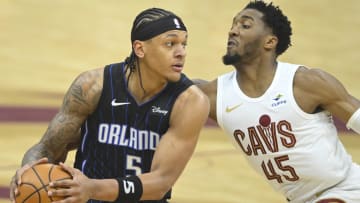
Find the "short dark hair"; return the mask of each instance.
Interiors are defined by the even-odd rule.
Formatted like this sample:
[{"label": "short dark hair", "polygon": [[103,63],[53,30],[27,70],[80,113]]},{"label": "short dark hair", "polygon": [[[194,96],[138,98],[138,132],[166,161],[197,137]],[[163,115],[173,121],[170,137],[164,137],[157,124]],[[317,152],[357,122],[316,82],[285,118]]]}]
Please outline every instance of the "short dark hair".
[{"label": "short dark hair", "polygon": [[268,4],[261,0],[254,0],[256,1],[252,1],[243,9],[253,9],[257,10],[262,13],[264,15],[262,19],[267,26],[272,29],[273,34],[278,38],[278,43],[276,49],[276,53],[278,56],[280,55],[288,49],[291,45],[291,38],[290,38],[292,34],[291,22],[288,20],[287,16],[284,15],[279,7],[272,4],[272,2]]}]

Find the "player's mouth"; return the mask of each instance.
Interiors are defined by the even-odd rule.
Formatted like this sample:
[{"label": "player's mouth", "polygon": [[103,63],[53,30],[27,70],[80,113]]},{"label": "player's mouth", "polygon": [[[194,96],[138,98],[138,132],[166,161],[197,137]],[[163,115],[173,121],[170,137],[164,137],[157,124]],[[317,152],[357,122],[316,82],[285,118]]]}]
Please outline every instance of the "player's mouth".
[{"label": "player's mouth", "polygon": [[238,42],[237,44],[237,41],[233,39],[229,39],[227,43],[227,48],[231,48],[237,46]]},{"label": "player's mouth", "polygon": [[182,72],[183,68],[184,65],[181,63],[176,63],[178,64],[174,64],[173,63],[172,68],[175,72]]}]

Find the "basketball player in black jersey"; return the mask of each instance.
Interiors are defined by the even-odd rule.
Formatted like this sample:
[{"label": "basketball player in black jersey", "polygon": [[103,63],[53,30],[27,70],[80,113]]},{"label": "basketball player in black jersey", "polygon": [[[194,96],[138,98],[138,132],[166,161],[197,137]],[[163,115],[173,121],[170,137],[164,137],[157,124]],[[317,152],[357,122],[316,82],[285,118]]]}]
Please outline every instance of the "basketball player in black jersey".
[{"label": "basketball player in black jersey", "polygon": [[[159,8],[151,8],[140,13],[134,21],[131,33],[132,52],[125,61],[82,73],[74,81],[66,94],[60,110],[50,123],[48,128],[41,140],[26,152],[22,161],[22,167],[18,170],[11,183],[10,199],[14,202],[14,196],[17,195],[16,187],[21,181],[20,177],[24,170],[36,163],[45,162],[59,163],[73,175],[73,180],[68,180],[53,182],[48,193],[50,197],[57,196],[66,197],[66,202],[121,202],[166,202],[170,197],[171,188],[182,172],[190,158],[195,148],[201,128],[207,119],[209,111],[209,100],[185,75],[181,73],[184,66],[186,53],[185,48],[187,40],[187,30],[180,18],[173,13]],[[75,168],[62,164],[66,159],[68,152],[77,148]]]}]

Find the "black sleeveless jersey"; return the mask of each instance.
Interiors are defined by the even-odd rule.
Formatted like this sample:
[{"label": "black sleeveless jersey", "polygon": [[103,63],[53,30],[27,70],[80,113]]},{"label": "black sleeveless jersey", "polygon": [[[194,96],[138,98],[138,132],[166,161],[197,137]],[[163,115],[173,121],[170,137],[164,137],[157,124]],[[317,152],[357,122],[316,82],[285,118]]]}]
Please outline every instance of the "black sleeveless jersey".
[{"label": "black sleeveless jersey", "polygon": [[[107,178],[124,177],[127,175],[137,175],[150,171],[152,161],[155,150],[162,136],[169,129],[169,121],[172,108],[179,94],[180,94],[194,83],[183,74],[178,82],[170,83],[159,93],[150,100],[142,104],[138,104],[128,90],[125,73],[124,63],[107,65],[104,69],[104,77],[103,88],[99,103],[93,114],[89,116],[82,126],[81,131],[82,140],[76,154],[75,167],[79,169],[90,178],[104,179]],[[164,203],[170,196],[170,191],[164,198]],[[159,202],[161,201],[143,201],[146,202]]]}]

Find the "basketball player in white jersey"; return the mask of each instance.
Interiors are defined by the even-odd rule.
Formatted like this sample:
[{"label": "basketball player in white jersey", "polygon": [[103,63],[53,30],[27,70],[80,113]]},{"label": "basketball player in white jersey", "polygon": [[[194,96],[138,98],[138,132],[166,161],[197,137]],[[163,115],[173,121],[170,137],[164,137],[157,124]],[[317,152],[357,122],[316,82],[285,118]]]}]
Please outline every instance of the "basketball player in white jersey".
[{"label": "basketball player in white jersey", "polygon": [[291,44],[290,37],[292,33],[289,21],[279,8],[271,3],[267,4],[262,1],[255,1],[249,3],[243,10],[234,17],[228,39],[227,52],[223,59],[224,65],[233,65],[236,70],[220,76],[211,82],[197,80],[198,86],[209,96],[211,103],[210,117],[216,121],[227,133],[235,146],[240,149],[254,169],[264,177],[274,189],[282,193],[287,201],[293,203],[351,203],[360,202],[360,167],[354,163],[339,139],[332,119],[332,115],[346,123],[348,127],[360,134],[360,101],[349,94],[338,80],[329,74],[321,70],[308,68],[304,66],[277,61],[277,57],[283,53]]}]

